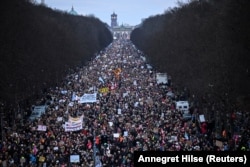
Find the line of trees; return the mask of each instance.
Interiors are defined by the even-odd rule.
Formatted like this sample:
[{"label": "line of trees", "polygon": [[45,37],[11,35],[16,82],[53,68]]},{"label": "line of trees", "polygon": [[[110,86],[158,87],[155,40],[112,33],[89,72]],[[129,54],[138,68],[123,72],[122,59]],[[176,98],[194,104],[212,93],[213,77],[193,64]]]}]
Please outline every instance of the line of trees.
[{"label": "line of trees", "polygon": [[[211,95],[216,100],[228,100],[229,103],[237,103],[237,98],[241,98],[240,101],[246,103],[243,105],[249,105],[250,87],[250,25],[249,23],[250,15],[249,11],[250,7],[250,1],[246,0],[190,0],[189,4],[179,3],[178,7],[166,10],[164,14],[150,17],[145,20],[142,25],[133,31],[131,35],[131,39],[134,44],[147,55],[149,62],[155,66],[160,71],[165,71],[174,76],[174,80],[177,85],[187,87],[197,95],[202,96],[206,93]],[[249,97],[244,99],[240,97]]]},{"label": "line of trees", "polygon": [[45,88],[53,86],[60,82],[63,77],[67,74],[68,70],[84,64],[92,58],[94,54],[109,45],[112,41],[112,35],[106,24],[94,17],[75,16],[64,12],[53,10],[42,5],[33,4],[26,0],[3,0],[0,10],[0,58],[0,101],[9,104],[19,103],[20,101],[37,96]]}]

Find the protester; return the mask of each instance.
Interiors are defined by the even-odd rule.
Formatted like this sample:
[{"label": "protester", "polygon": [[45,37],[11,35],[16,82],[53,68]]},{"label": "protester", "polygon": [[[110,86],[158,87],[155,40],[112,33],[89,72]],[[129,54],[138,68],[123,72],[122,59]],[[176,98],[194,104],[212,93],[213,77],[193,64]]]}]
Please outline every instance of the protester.
[{"label": "protester", "polygon": [[[5,139],[1,143],[1,166],[56,166],[60,167],[73,166],[103,166],[110,167],[114,166],[125,167],[134,167],[133,156],[134,151],[147,151],[151,150],[160,151],[214,151],[233,150],[238,139],[231,143],[227,140],[221,142],[216,140],[214,133],[208,133],[210,129],[206,123],[200,124],[197,118],[198,111],[192,111],[192,119],[187,120],[183,119],[183,113],[175,107],[175,101],[178,97],[179,91],[170,83],[164,86],[156,82],[156,71],[148,66],[143,53],[136,49],[134,45],[128,40],[115,40],[112,44],[102,51],[90,62],[85,66],[70,73],[58,87],[49,89],[45,98],[49,101],[46,109],[46,113],[39,118],[33,121],[28,120],[23,122],[23,126],[15,129],[5,129]],[[247,115],[245,122],[244,136],[248,145],[242,146],[241,150],[249,149],[249,115]],[[169,96],[165,95],[170,91],[174,93]],[[96,93],[96,101],[87,101],[95,98]],[[237,128],[239,122],[235,121]]]}]

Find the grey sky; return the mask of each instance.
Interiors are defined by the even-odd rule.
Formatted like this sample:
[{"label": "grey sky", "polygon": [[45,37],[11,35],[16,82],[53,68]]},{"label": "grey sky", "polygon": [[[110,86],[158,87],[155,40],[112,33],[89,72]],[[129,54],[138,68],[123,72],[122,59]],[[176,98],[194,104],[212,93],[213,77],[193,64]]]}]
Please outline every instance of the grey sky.
[{"label": "grey sky", "polygon": [[[102,21],[110,25],[111,19],[110,15],[114,12],[118,15],[118,24],[123,24],[136,25],[141,23],[142,19],[155,15],[159,14],[163,14],[167,9],[172,8],[178,6],[177,4],[178,0],[45,0],[45,4],[49,7],[53,9],[57,9],[65,11],[70,11],[73,5],[75,12],[81,15],[93,15],[98,18]],[[189,0],[180,0],[178,1],[186,3]]]}]

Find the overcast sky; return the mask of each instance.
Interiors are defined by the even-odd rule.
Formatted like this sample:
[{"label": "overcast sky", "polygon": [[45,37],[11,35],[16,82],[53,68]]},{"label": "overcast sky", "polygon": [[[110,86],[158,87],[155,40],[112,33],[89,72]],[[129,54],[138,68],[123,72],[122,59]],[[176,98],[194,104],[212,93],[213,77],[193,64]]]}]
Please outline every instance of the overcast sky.
[{"label": "overcast sky", "polygon": [[[57,9],[65,11],[70,11],[73,5],[75,12],[81,15],[93,15],[109,25],[110,25],[111,21],[111,15],[114,11],[117,15],[117,20],[119,25],[124,24],[128,24],[132,26],[137,25],[141,23],[142,19],[159,14],[163,14],[167,9],[172,8],[178,6],[177,2],[179,1],[177,0],[45,0],[45,4],[49,7],[53,9]],[[186,3],[188,0],[178,0],[181,2]],[[37,2],[42,2],[39,0],[37,0]]]}]

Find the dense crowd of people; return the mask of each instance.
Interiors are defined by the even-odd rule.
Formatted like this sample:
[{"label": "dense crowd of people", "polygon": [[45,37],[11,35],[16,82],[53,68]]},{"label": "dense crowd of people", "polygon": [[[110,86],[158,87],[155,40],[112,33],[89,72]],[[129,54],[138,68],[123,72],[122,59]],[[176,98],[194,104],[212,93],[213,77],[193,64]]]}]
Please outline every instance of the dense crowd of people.
[{"label": "dense crowd of people", "polygon": [[[82,166],[86,167],[90,166],[117,167],[134,167],[133,157],[134,151],[221,151],[234,150],[240,136],[232,140],[227,140],[227,135],[222,136],[224,140],[218,141],[215,137],[213,130],[206,122],[200,123],[198,117],[199,113],[196,109],[190,110],[192,117],[189,119],[185,119],[182,112],[176,108],[175,102],[178,98],[170,82],[166,85],[161,85],[156,82],[156,71],[147,65],[143,53],[136,49],[130,40],[116,40],[102,51],[91,61],[85,66],[72,71],[58,87],[49,89],[46,96],[46,111],[40,118],[33,120],[27,120],[23,121],[23,125],[14,129],[5,129],[5,139],[1,141],[0,150],[0,163],[3,167],[10,166],[37,166],[46,167],[55,166],[59,167],[74,166]],[[68,122],[69,117],[74,118],[82,117],[82,129],[75,131],[65,131],[65,122]],[[249,115],[245,115],[244,119],[245,127],[244,131],[247,145],[242,146],[242,150],[246,150],[250,148],[249,132]],[[92,103],[79,103],[76,97],[80,97],[86,94],[92,94],[97,92],[97,101]],[[79,155],[79,161],[72,161],[71,155]],[[46,127],[45,131],[37,129],[39,125]],[[171,96],[166,95],[170,92],[172,92]]]}]

